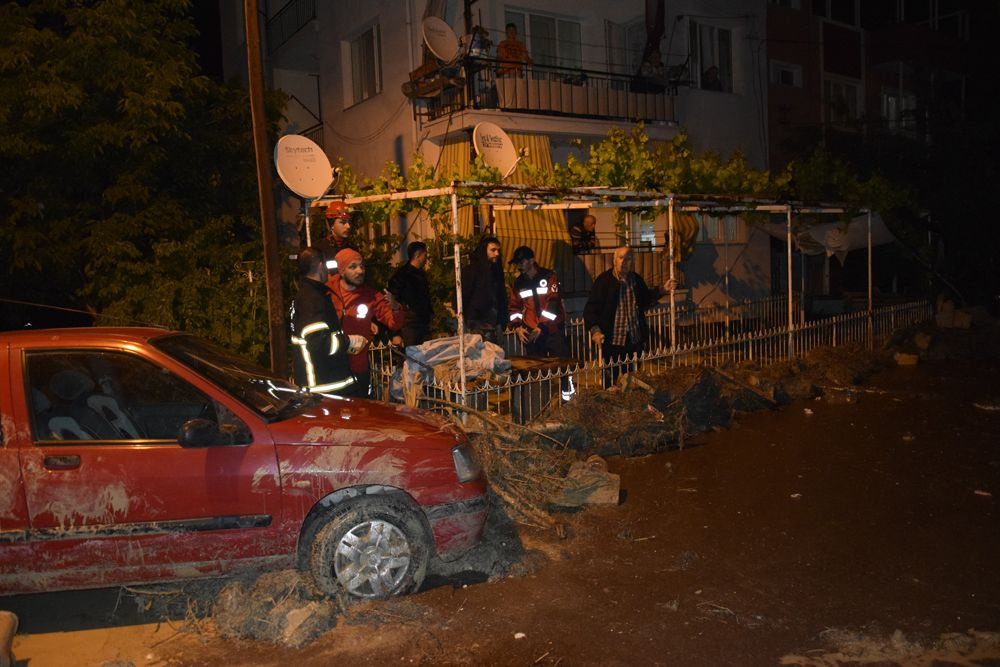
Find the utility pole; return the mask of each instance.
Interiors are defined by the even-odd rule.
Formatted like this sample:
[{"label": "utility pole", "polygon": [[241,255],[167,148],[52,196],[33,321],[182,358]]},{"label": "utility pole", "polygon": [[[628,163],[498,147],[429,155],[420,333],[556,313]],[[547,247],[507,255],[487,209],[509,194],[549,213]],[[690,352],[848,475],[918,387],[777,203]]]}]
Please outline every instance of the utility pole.
[{"label": "utility pole", "polygon": [[259,25],[256,0],[244,0],[249,91],[258,183],[267,294],[271,370],[283,378],[288,374],[286,352],[287,347],[280,265],[269,156],[269,144],[266,130],[267,124],[263,96],[263,80]]}]

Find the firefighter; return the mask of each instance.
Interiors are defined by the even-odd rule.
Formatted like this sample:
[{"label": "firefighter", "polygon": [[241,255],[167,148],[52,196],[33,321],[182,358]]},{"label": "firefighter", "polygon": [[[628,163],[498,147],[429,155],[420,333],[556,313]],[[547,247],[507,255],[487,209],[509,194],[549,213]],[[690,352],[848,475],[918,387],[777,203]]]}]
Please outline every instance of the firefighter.
[{"label": "firefighter", "polygon": [[371,388],[371,376],[370,363],[367,347],[377,331],[373,323],[379,323],[391,332],[391,344],[398,346],[403,344],[399,332],[403,322],[403,316],[398,303],[395,299],[364,284],[365,270],[361,255],[355,249],[347,248],[337,253],[338,275],[330,277],[328,284],[334,308],[348,335],[363,337],[364,343],[362,351],[349,357],[350,370],[360,380],[352,395],[369,396]]},{"label": "firefighter", "polygon": [[[559,290],[558,277],[554,271],[538,266],[533,251],[529,246],[520,246],[515,251],[509,263],[516,265],[520,273],[514,283],[508,306],[510,322],[515,328],[515,333],[522,342],[527,356],[543,358],[549,356],[568,358],[570,354],[564,330],[566,314]],[[565,376],[562,381],[563,400],[568,400],[575,392],[571,376]]]},{"label": "firefighter", "polygon": [[349,237],[352,223],[352,214],[347,204],[340,200],[334,200],[329,203],[325,213],[328,231],[327,237],[317,243],[317,247],[324,253],[328,272],[334,276],[337,272],[336,254],[346,248],[356,249]]},{"label": "firefighter", "polygon": [[343,394],[350,392],[358,382],[349,369],[348,358],[350,354],[364,347],[365,341],[364,337],[348,335],[344,332],[332,304],[329,289],[325,283],[328,275],[324,255],[318,248],[310,247],[305,249],[298,255],[299,287],[291,310],[292,342],[298,347],[298,353],[295,357],[295,382],[313,392]]}]

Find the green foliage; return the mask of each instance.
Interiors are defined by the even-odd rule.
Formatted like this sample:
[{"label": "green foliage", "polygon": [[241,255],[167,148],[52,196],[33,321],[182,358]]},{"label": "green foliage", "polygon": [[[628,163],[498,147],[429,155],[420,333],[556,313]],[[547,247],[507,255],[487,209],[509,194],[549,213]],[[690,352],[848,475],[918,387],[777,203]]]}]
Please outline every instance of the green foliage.
[{"label": "green foliage", "polygon": [[[245,90],[203,77],[189,43],[194,33],[187,0],[151,0],[147,2],[50,0],[36,3],[8,3],[0,7],[0,145],[3,197],[0,201],[0,263],[13,293],[44,301],[72,294],[78,305],[97,315],[97,323],[154,324],[199,332],[242,353],[263,359],[268,333],[250,118]],[[272,122],[277,120],[284,98],[273,94],[267,102]]]}]

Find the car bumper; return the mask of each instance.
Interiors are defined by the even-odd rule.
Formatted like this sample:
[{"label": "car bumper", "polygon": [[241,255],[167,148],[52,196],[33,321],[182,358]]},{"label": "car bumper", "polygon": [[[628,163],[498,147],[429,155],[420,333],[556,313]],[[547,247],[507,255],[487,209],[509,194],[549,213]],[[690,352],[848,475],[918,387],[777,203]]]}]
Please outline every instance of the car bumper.
[{"label": "car bumper", "polygon": [[452,560],[460,556],[478,543],[482,536],[488,508],[486,494],[469,499],[433,506],[425,509],[433,535],[438,556],[445,561]]}]

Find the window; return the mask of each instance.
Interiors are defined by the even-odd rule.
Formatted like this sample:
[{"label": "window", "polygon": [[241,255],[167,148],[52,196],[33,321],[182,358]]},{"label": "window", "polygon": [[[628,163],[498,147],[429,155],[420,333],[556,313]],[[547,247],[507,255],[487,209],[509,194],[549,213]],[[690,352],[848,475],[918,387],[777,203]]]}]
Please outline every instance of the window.
[{"label": "window", "polygon": [[733,92],[732,67],[732,34],[730,30],[702,24],[691,20],[690,25],[689,45],[691,72],[698,88],[728,92]]},{"label": "window", "polygon": [[342,50],[344,58],[344,78],[350,85],[350,95],[345,95],[345,107],[354,105],[364,101],[381,92],[382,86],[380,31],[379,25],[375,23],[350,40],[344,43]]},{"label": "window", "polygon": [[195,418],[207,418],[228,426],[240,442],[249,442],[251,438],[248,427],[225,407],[174,374],[142,358],[129,354],[100,350],[72,351],[32,352],[26,356],[27,377],[30,390],[34,441],[82,440],[112,441],[153,440],[176,441],[185,422]]},{"label": "window", "polygon": [[548,15],[506,10],[505,15],[505,24],[512,23],[516,25],[519,38],[525,42],[534,64],[579,69],[582,65],[581,34],[581,25],[579,21]]},{"label": "window", "polygon": [[838,79],[827,78],[824,82],[824,88],[825,112],[824,121],[829,124],[838,125],[847,125],[859,119],[859,108],[858,97],[859,85],[854,82]]},{"label": "window", "polygon": [[797,87],[801,88],[803,86],[802,75],[802,66],[797,64],[793,64],[777,61],[771,61],[770,70],[770,80],[772,84]]},{"label": "window", "polygon": [[887,124],[888,129],[893,132],[911,130],[915,130],[916,120],[916,96],[905,92],[901,95],[898,89],[887,89],[883,88],[881,98],[881,113]]},{"label": "window", "polygon": [[833,21],[853,26],[858,25],[858,6],[855,0],[813,0],[813,13],[819,16],[825,17]]},{"label": "window", "polygon": [[720,217],[702,213],[699,220],[700,228],[697,242],[711,244],[738,243],[746,243],[748,238],[747,226],[744,220],[738,216],[728,215]]}]

